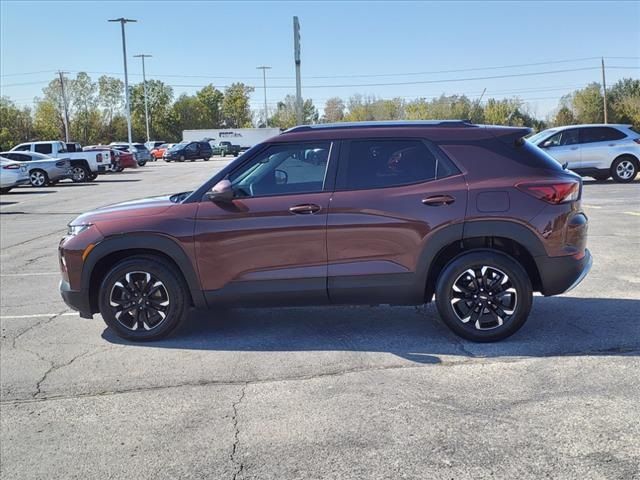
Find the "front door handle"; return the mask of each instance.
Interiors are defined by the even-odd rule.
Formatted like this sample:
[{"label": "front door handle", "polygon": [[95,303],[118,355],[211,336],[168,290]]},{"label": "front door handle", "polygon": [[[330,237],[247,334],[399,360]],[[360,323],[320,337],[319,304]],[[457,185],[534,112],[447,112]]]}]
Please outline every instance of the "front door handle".
[{"label": "front door handle", "polygon": [[449,205],[455,202],[455,198],[449,195],[436,195],[432,196],[422,199],[422,203],[429,206],[440,206]]},{"label": "front door handle", "polygon": [[294,214],[313,214],[321,210],[321,206],[314,204],[303,204],[301,205],[296,205],[289,208],[289,211]]}]

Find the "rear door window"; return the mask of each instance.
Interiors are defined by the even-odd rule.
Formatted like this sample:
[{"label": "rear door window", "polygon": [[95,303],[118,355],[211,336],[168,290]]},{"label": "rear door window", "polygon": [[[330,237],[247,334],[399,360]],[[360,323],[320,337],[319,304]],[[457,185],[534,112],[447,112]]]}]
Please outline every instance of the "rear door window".
[{"label": "rear door window", "polygon": [[46,144],[35,144],[34,150],[39,153],[46,154],[51,154],[53,150],[52,149],[52,144],[44,143]]},{"label": "rear door window", "polygon": [[346,190],[372,189],[398,186],[424,182],[452,175],[459,172],[448,158],[434,146],[422,140],[414,139],[369,139],[346,142],[341,157],[338,172],[337,189]]},{"label": "rear door window", "polygon": [[586,127],[581,129],[581,143],[593,143],[598,142],[619,140],[626,137],[624,133],[616,129],[609,127]]}]

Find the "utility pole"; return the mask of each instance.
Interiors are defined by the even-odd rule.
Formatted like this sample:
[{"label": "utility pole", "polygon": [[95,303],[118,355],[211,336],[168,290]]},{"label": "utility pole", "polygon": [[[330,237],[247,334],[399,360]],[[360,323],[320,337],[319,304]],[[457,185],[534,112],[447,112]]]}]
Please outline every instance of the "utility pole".
[{"label": "utility pole", "polygon": [[606,89],[605,68],[604,59],[603,56],[601,60],[602,72],[603,96],[604,116],[604,123],[607,124],[608,122],[608,115],[607,102]]},{"label": "utility pole", "polygon": [[146,83],[145,59],[152,57],[152,55],[144,54],[140,54],[138,55],[134,55],[134,58],[142,58],[143,81],[144,97],[145,112],[146,132],[146,137],[148,143],[150,141],[149,124],[148,105]]},{"label": "utility pole", "polygon": [[67,104],[66,100],[64,84],[64,79],[63,74],[67,72],[58,71],[58,75],[59,74],[61,89],[62,101],[63,105],[64,117],[65,141],[67,144],[69,141],[69,124]]},{"label": "utility pole", "polygon": [[303,123],[301,85],[301,75],[300,68],[301,64],[300,45],[300,26],[298,16],[293,16],[294,42],[294,57],[296,73],[296,116],[297,124],[299,125]]},{"label": "utility pole", "polygon": [[123,55],[124,65],[125,87],[125,103],[127,123],[128,135],[128,143],[131,144],[132,142],[131,116],[130,113],[129,92],[128,83],[127,60],[126,49],[125,26],[126,23],[134,23],[138,20],[128,19],[122,17],[120,18],[107,20],[110,22],[118,22],[121,24],[122,40]]},{"label": "utility pole", "polygon": [[266,79],[266,70],[271,69],[271,67],[267,66],[260,66],[255,68],[259,69],[263,71],[263,75],[264,97],[264,125],[266,129],[268,126],[268,117],[267,100]]}]

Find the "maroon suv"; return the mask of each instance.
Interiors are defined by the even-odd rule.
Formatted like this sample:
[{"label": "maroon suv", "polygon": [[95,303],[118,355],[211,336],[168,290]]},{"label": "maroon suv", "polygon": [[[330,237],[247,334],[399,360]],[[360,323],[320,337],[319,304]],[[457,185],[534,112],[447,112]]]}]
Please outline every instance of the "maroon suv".
[{"label": "maroon suv", "polygon": [[591,256],[586,248],[587,220],[580,206],[581,179],[522,138],[531,131],[526,128],[480,126],[461,121],[364,123],[296,127],[249,150],[195,191],[123,203],[81,215],[70,224],[68,235],[60,242],[61,292],[66,303],[88,319],[97,312],[118,335],[135,341],[163,338],[179,325],[191,307],[356,304],[418,305],[435,299],[442,319],[456,334],[473,341],[495,341],[515,333],[528,318],[534,290],[548,296],[563,293],[581,281],[591,267]]}]

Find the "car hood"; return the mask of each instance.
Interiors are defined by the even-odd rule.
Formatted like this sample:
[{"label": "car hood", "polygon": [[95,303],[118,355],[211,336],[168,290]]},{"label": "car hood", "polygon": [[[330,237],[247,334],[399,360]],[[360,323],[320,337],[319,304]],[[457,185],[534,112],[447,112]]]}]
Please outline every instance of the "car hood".
[{"label": "car hood", "polygon": [[102,220],[111,220],[124,217],[128,218],[161,214],[175,204],[171,199],[172,195],[161,196],[146,198],[119,203],[99,208],[81,215],[72,221],[71,225],[91,223]]}]

